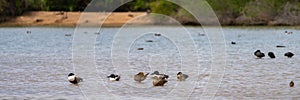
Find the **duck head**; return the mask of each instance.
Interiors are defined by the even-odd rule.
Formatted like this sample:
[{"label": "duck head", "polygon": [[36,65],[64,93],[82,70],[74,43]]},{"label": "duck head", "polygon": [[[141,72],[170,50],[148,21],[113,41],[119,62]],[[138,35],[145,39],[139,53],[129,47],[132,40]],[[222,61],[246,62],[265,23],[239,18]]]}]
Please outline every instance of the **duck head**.
[{"label": "duck head", "polygon": [[182,73],[183,72],[178,72],[177,75],[181,75]]},{"label": "duck head", "polygon": [[155,72],[151,73],[151,75],[158,75],[160,73],[157,71],[153,71]]},{"label": "duck head", "polygon": [[73,73],[69,73],[68,76],[72,76],[76,74]]}]

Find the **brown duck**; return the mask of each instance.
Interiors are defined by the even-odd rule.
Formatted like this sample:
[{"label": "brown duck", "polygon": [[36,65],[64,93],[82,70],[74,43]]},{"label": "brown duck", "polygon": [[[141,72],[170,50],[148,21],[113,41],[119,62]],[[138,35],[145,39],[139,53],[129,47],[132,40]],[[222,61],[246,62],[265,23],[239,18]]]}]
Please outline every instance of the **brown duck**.
[{"label": "brown duck", "polygon": [[289,84],[290,87],[294,87],[294,82],[292,80]]},{"label": "brown duck", "polygon": [[165,86],[163,85],[169,81],[165,80],[167,79],[166,76],[168,75],[154,75],[152,78],[153,82],[153,86]]},{"label": "brown duck", "polygon": [[181,81],[182,81],[186,80],[189,76],[185,74],[181,73],[183,72],[178,72],[177,77],[178,80]]},{"label": "brown duck", "polygon": [[142,72],[137,73],[139,74],[134,75],[134,80],[138,82],[144,81],[147,77],[147,75],[150,73],[145,74]]}]

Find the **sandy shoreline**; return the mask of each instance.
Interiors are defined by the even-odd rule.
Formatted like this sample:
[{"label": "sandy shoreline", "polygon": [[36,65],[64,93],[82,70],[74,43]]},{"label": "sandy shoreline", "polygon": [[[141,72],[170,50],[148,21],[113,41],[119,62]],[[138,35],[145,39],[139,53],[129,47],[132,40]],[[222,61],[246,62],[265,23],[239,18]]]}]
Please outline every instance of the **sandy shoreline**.
[{"label": "sandy shoreline", "polygon": [[[167,24],[172,25],[175,23],[171,21],[167,21],[153,20],[150,15],[145,12],[91,12],[63,12],[55,11],[57,12],[51,11],[52,12],[42,11],[34,11],[32,12],[27,12],[20,16],[15,17],[13,18],[9,18],[9,20],[3,23],[0,23],[0,27],[5,27],[32,26],[40,26],[69,27],[74,27],[79,25],[99,27],[101,24],[99,23],[104,23],[101,25],[107,27],[114,26],[119,27],[125,24],[138,25],[142,24],[144,25],[163,24]],[[282,24],[278,23],[277,24],[267,25],[258,25],[261,26],[282,26]],[[223,26],[227,26],[226,22],[223,22],[222,18],[219,20],[222,25]],[[231,26],[244,26],[243,24],[239,24],[237,25],[228,25]],[[238,21],[241,22],[249,22],[247,21]],[[182,23],[180,23],[184,25],[186,24]],[[298,26],[296,25],[291,25],[294,26]],[[182,21],[180,22],[184,22],[186,21]],[[256,25],[255,23],[254,26]],[[254,25],[249,25],[252,26]]]},{"label": "sandy shoreline", "polygon": [[52,12],[40,11],[37,11],[33,12],[27,12],[22,15],[12,19],[9,21],[0,24],[0,26],[64,26],[73,27],[78,25],[95,26],[100,26],[100,22],[104,22],[102,26],[121,26],[129,21],[133,20],[135,21],[130,23],[139,24],[146,24],[150,22],[150,18],[140,18],[136,19],[136,18],[141,16],[145,16],[148,14],[145,12],[114,12],[110,14],[111,13],[103,12],[84,12],[86,13],[78,12]]}]

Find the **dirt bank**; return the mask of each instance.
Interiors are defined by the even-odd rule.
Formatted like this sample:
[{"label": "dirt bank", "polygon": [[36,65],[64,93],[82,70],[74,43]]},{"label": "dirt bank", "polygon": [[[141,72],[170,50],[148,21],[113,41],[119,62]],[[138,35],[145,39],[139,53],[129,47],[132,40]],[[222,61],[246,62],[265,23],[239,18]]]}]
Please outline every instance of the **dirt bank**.
[{"label": "dirt bank", "polygon": [[[85,24],[93,26],[99,26],[100,22],[104,21],[103,26],[120,26],[135,18],[135,17],[147,15],[147,13],[145,12],[114,12],[110,14],[111,13],[101,12],[89,12],[85,13],[79,12],[51,12],[41,11],[37,11],[35,12],[29,12],[25,13],[21,16],[19,16],[15,18],[11,18],[10,20],[0,24],[0,26],[72,26],[72,27],[77,25],[78,24]],[[149,22],[150,19],[140,19],[135,21],[134,22],[134,23],[139,24],[143,24]],[[107,18],[105,17],[108,16]]]},{"label": "dirt bank", "polygon": [[[100,22],[104,22],[102,26],[121,26],[130,22],[132,24],[172,24],[172,22],[166,21],[161,21],[159,20],[155,21],[145,12],[115,12],[111,13],[105,12],[83,12],[85,13],[79,12],[55,12],[37,11],[35,12],[27,12],[20,16],[13,18],[8,18],[5,23],[0,23],[0,26],[68,26],[73,27],[82,24],[90,26],[100,26]],[[219,20],[221,24],[225,26],[232,25],[259,25],[278,26],[282,25],[289,26],[295,26],[300,25],[300,10],[295,11],[290,9],[299,9],[291,4],[287,3],[284,7],[283,11],[273,15],[271,14],[267,14],[263,12],[259,13],[255,13],[255,16],[250,16],[246,13],[239,16],[232,16],[218,15]],[[184,25],[200,25],[195,19],[187,17],[180,17],[176,19]]]}]

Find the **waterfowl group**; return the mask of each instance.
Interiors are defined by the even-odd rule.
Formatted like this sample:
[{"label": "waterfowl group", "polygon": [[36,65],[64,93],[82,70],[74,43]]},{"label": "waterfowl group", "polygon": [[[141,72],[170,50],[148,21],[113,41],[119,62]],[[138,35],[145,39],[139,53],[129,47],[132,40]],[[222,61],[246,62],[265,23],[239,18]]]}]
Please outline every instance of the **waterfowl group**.
[{"label": "waterfowl group", "polygon": [[291,31],[285,31],[285,34],[293,34],[293,32]]},{"label": "waterfowl group", "polygon": [[73,84],[78,84],[78,83],[83,81],[83,79],[77,76],[73,73],[69,73],[68,77],[68,81]]},{"label": "waterfowl group", "polygon": [[29,30],[26,31],[27,34],[31,34],[31,31]]},{"label": "waterfowl group", "polygon": [[[169,76],[165,74],[162,74],[157,71],[153,71],[155,72],[151,73],[152,77],[151,77],[153,85],[154,86],[164,86],[168,81]],[[73,84],[78,84],[78,83],[83,81],[83,79],[77,76],[73,73],[70,73],[68,76],[68,81]],[[141,82],[145,80],[149,74],[150,73],[139,72],[138,74],[134,75],[133,79],[138,82]],[[106,77],[110,80],[108,81],[119,81],[120,79],[120,75],[112,74],[110,74],[110,75]],[[187,79],[189,76],[185,74],[181,73],[183,72],[178,72],[177,77],[177,78],[179,81],[183,81]]]},{"label": "waterfowl group", "polygon": [[[254,55],[258,58],[266,57],[265,56],[265,54],[259,50],[256,50],[254,53]],[[288,52],[283,55],[289,58],[291,58],[295,55],[291,52]],[[272,52],[268,52],[268,56],[271,58],[276,58],[275,54]]]}]

